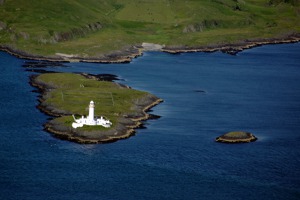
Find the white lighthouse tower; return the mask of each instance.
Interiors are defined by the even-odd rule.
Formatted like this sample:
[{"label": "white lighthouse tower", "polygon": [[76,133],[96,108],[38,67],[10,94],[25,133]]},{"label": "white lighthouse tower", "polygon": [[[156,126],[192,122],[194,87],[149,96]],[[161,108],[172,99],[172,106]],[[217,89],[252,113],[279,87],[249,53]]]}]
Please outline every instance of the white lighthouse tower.
[{"label": "white lighthouse tower", "polygon": [[76,128],[81,127],[83,127],[83,125],[88,125],[92,126],[96,125],[100,125],[106,128],[107,128],[111,127],[112,123],[108,120],[106,119],[102,116],[99,118],[95,118],[94,113],[95,103],[92,101],[90,101],[89,108],[89,112],[88,117],[85,118],[83,115],[80,119],[76,119],[74,115],[73,116],[75,122],[72,123],[72,127],[76,129]]},{"label": "white lighthouse tower", "polygon": [[95,120],[94,119],[94,111],[95,105],[93,101],[90,101],[89,108],[88,122],[92,124],[93,124]]}]

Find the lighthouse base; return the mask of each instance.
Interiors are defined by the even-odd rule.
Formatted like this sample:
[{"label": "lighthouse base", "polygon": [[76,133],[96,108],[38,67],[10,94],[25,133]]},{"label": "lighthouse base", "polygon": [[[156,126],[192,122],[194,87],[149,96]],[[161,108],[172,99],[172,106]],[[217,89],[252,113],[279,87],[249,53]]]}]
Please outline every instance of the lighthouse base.
[{"label": "lighthouse base", "polygon": [[104,119],[104,117],[97,118],[93,120],[91,120],[82,116],[82,118],[78,119],[77,120],[73,114],[74,121],[76,121],[72,123],[72,127],[76,129],[76,128],[81,127],[85,126],[83,125],[96,126],[102,126],[106,128],[107,128],[111,127],[112,123],[108,120]]}]

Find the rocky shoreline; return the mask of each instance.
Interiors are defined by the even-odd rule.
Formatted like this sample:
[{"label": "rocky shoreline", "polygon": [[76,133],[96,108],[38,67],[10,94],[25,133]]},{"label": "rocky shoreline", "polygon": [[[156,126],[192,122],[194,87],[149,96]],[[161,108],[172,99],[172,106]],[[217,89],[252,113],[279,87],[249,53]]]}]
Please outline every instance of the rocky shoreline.
[{"label": "rocky shoreline", "polygon": [[23,59],[35,60],[39,61],[60,62],[79,62],[100,63],[106,64],[113,63],[127,63],[131,62],[134,58],[141,56],[143,52],[142,52],[141,48],[134,46],[130,47],[127,49],[120,51],[115,52],[110,54],[106,54],[99,57],[78,57],[77,55],[67,56],[63,56],[63,54],[57,54],[53,56],[47,56],[37,55],[31,54],[8,45],[0,45],[0,51],[3,51],[8,53],[16,57]]},{"label": "rocky shoreline", "polygon": [[[84,131],[76,129],[58,122],[53,119],[48,122],[44,125],[45,130],[49,132],[58,138],[75,142],[82,144],[90,144],[105,143],[114,142],[118,140],[127,138],[135,134],[135,129],[140,127],[143,121],[151,118],[151,115],[146,112],[150,109],[163,101],[163,100],[151,94],[149,94],[134,103],[134,114],[125,114],[118,119],[118,124],[112,128],[108,130],[98,131]],[[73,113],[69,113],[62,110],[58,110],[50,106],[43,104],[45,100],[47,91],[51,90],[51,86],[45,84],[41,84],[36,81],[36,75],[32,75],[30,78],[30,84],[35,87],[38,88],[41,95],[39,98],[39,104],[37,107],[40,111],[54,117],[58,117],[71,115]],[[87,76],[84,73],[84,76],[91,78],[98,78],[91,75]]]},{"label": "rocky shoreline", "polygon": [[[214,52],[219,51],[233,55],[234,55],[241,51],[259,46],[270,44],[274,44],[295,43],[300,41],[300,33],[295,33],[280,37],[264,39],[245,40],[234,43],[228,43],[195,47],[180,46],[163,46],[156,44],[152,44],[153,48],[152,48],[150,43],[145,47],[144,45],[132,46],[126,49],[122,50],[109,54],[102,55],[101,57],[79,57],[76,55],[71,55],[57,54],[54,56],[41,56],[30,54],[26,52],[16,49],[11,46],[7,45],[0,45],[0,50],[20,58],[26,59],[43,61],[60,62],[83,62],[106,63],[127,63],[133,61],[131,60],[142,55],[144,51],[152,50],[154,47],[155,51],[160,51],[169,53],[174,54],[180,53],[199,52]],[[155,46],[162,46],[159,49]]]},{"label": "rocky shoreline", "polygon": [[246,40],[231,44],[226,44],[212,45],[195,48],[181,46],[177,47],[166,47],[161,50],[164,52],[175,54],[179,53],[200,52],[213,52],[220,51],[227,54],[236,55],[237,53],[247,49],[253,48],[259,46],[271,44],[295,43],[300,41],[300,34],[292,34],[285,37],[281,37],[275,38],[264,39]]}]

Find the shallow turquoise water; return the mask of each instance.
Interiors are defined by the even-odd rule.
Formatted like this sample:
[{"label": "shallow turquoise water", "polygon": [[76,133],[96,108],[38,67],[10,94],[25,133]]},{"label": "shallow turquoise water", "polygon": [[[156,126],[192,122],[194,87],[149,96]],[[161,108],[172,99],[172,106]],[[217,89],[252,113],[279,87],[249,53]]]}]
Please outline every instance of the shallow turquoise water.
[{"label": "shallow turquoise water", "polygon": [[[300,199],[300,132],[300,43],[296,44],[270,45],[251,49],[234,56],[218,53],[196,53],[173,55],[155,52],[146,53],[129,64],[108,64],[68,63],[66,67],[50,68],[49,70],[59,71],[115,74],[119,76],[120,82],[137,89],[148,91],[164,99],[163,103],[152,109],[153,114],[160,115],[161,119],[145,121],[146,129],[138,129],[135,137],[104,145],[81,145],[57,139],[43,131],[42,124],[46,122],[48,117],[36,110],[37,94],[30,91],[35,90],[28,84],[30,72],[26,72],[21,66],[25,61],[0,52],[0,66],[2,76],[0,80],[0,107],[1,111],[0,122],[0,199],[246,199]],[[254,133],[259,139],[256,143],[231,145],[215,143],[214,138],[231,130],[244,130]]]}]

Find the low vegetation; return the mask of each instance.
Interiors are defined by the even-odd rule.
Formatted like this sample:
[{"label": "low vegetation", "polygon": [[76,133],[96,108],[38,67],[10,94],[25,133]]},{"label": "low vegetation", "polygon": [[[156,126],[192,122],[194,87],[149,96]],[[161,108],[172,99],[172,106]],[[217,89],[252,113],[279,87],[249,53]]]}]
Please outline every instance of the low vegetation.
[{"label": "low vegetation", "polygon": [[225,137],[232,138],[247,138],[247,133],[246,132],[238,131],[232,131],[234,132],[230,132],[224,135]]},{"label": "low vegetation", "polygon": [[81,57],[96,57],[126,49],[133,45],[138,45],[143,42],[164,44],[170,47],[175,46],[183,46],[194,47],[212,44],[234,43],[248,39],[283,37],[287,35],[300,32],[300,4],[298,0],[187,0],[154,0],[150,1],[144,0],[63,0],[57,1],[37,0],[0,0],[0,45],[20,50],[35,55],[53,56],[57,53],[71,54]]}]

